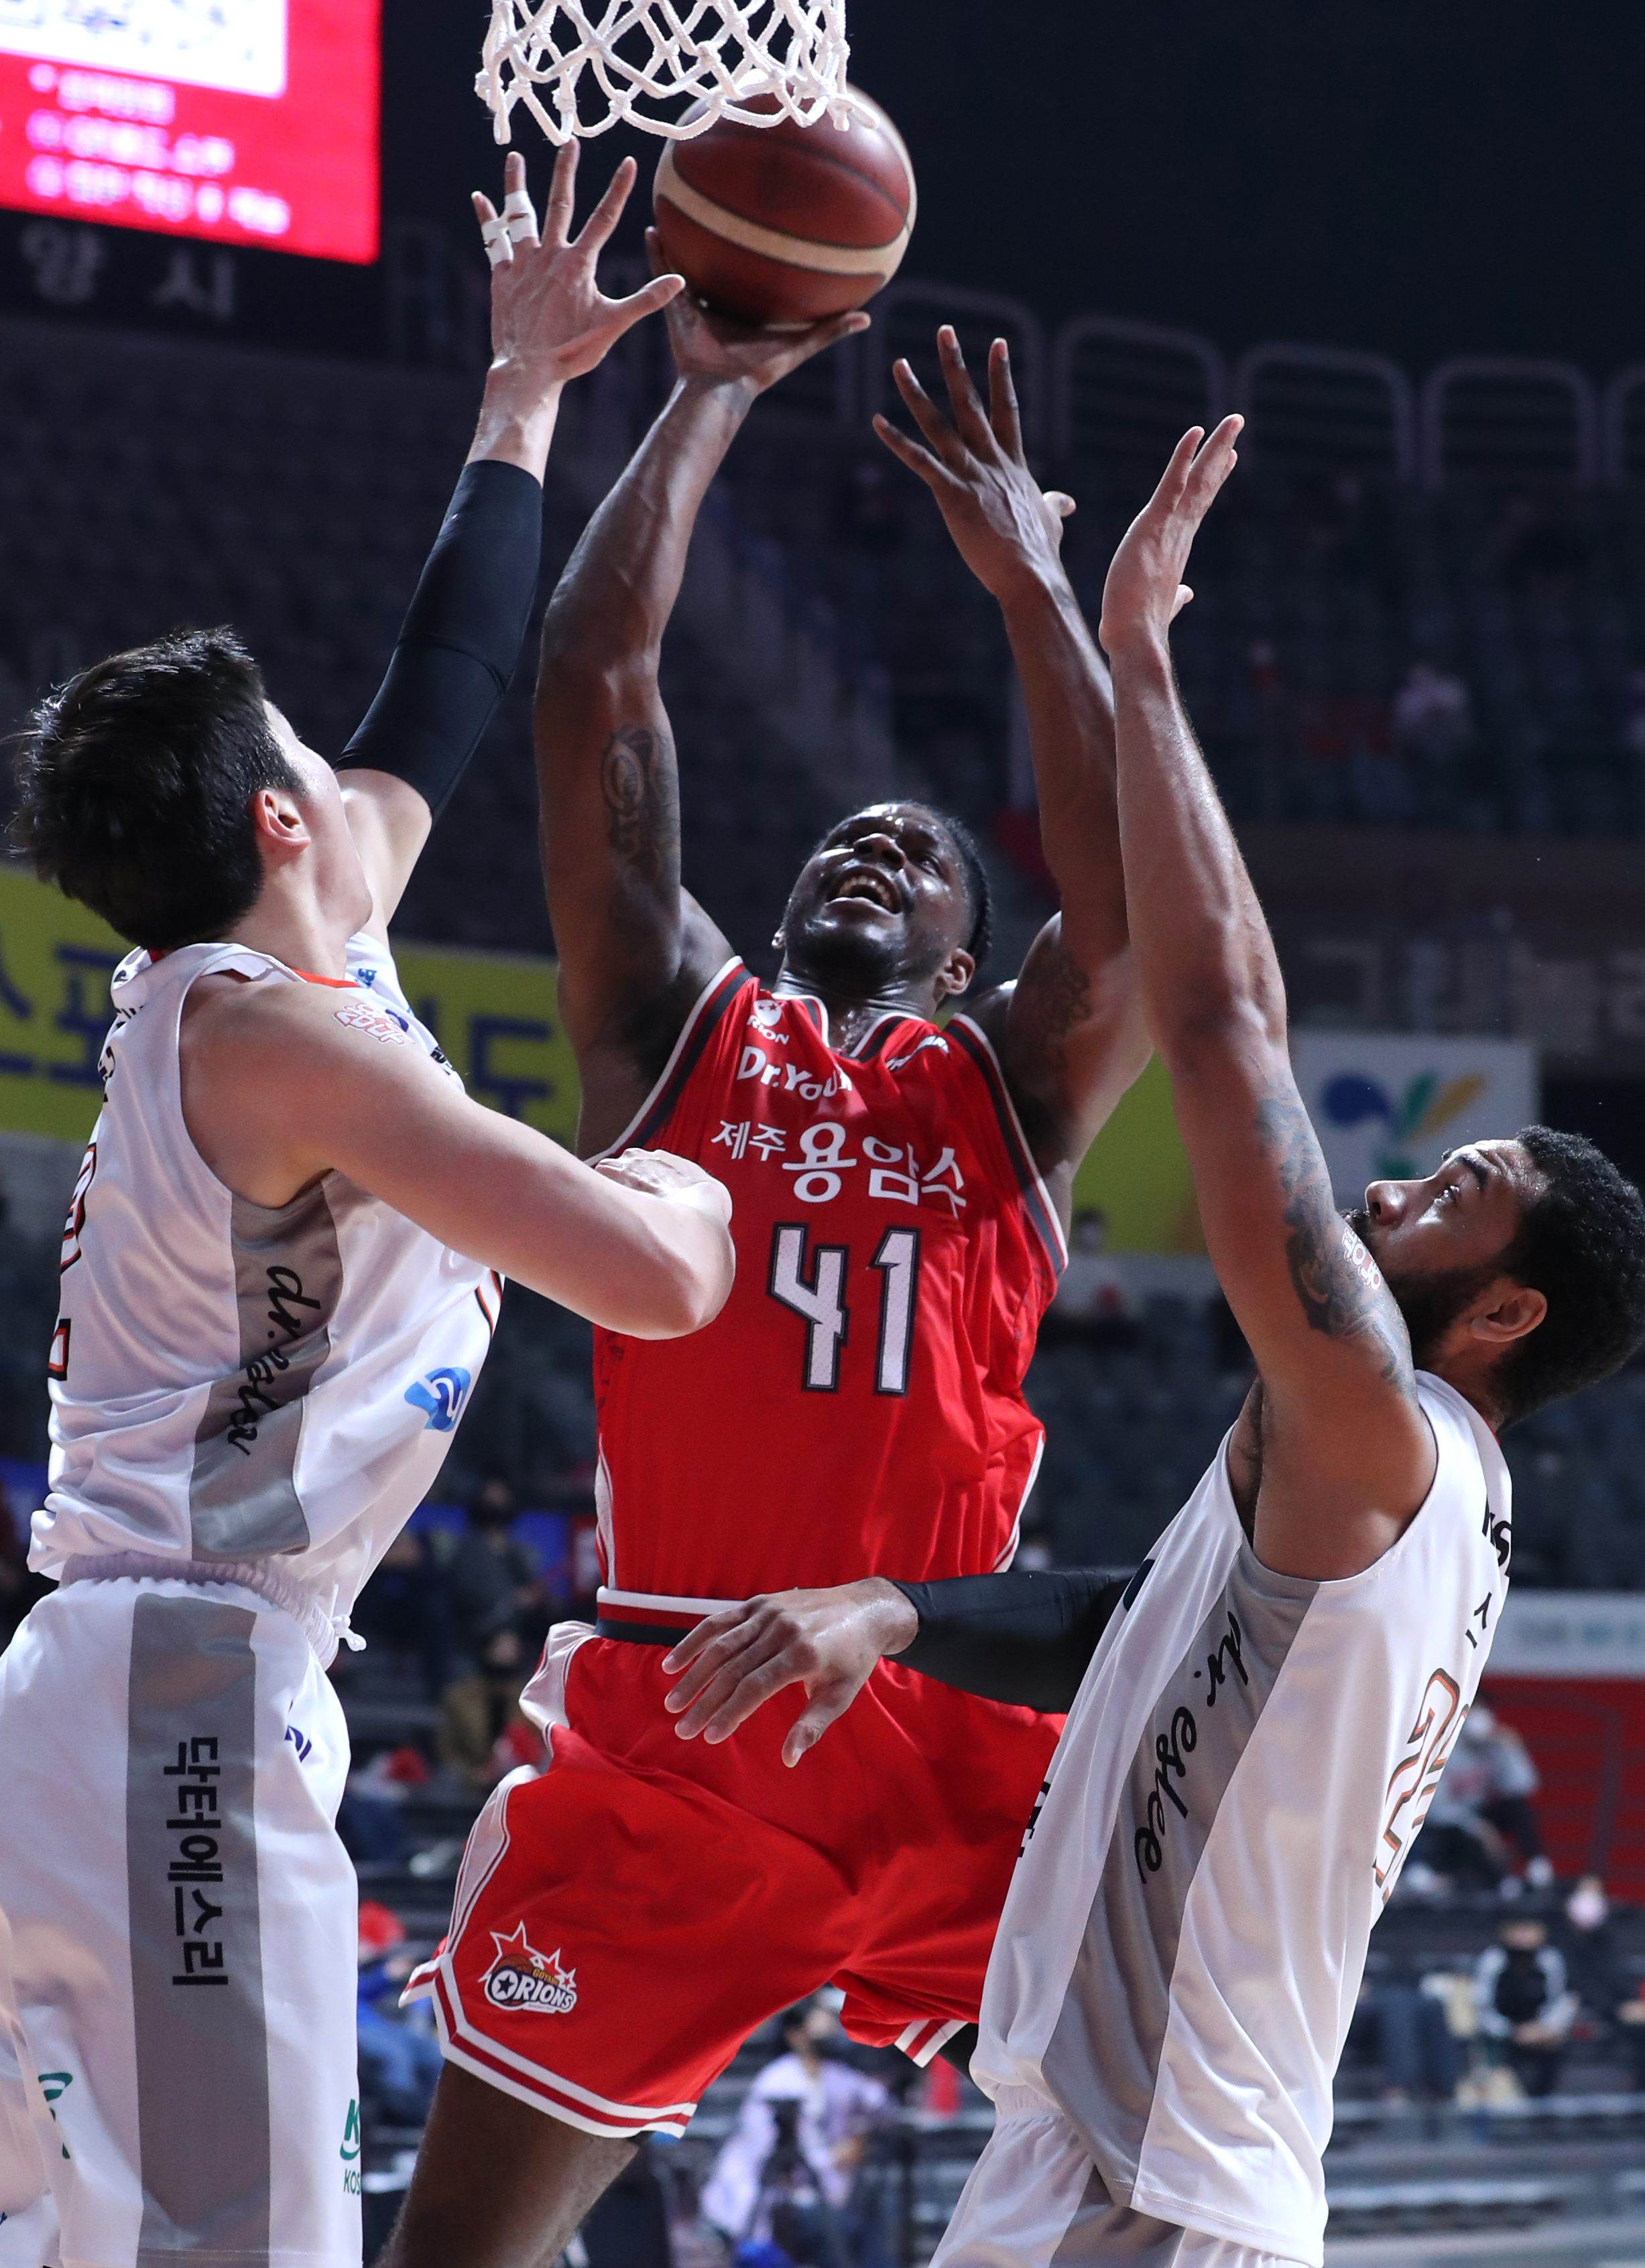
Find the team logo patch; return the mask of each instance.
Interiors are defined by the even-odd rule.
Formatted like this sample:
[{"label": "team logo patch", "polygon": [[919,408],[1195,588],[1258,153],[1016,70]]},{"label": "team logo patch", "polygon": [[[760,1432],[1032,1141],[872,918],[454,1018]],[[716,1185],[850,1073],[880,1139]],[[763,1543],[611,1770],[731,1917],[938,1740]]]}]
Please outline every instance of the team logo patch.
[{"label": "team logo patch", "polygon": [[433,1370],[408,1388],[403,1397],[406,1403],[426,1412],[426,1429],[447,1432],[454,1429],[471,1382],[471,1373],[466,1368],[454,1366]]},{"label": "team logo patch", "polygon": [[528,1946],[523,1922],[510,1937],[491,1932],[497,1954],[481,1983],[486,2001],[497,2008],[551,2014],[569,2014],[577,2005],[576,1971],[562,1968],[559,1949],[546,1957]]}]

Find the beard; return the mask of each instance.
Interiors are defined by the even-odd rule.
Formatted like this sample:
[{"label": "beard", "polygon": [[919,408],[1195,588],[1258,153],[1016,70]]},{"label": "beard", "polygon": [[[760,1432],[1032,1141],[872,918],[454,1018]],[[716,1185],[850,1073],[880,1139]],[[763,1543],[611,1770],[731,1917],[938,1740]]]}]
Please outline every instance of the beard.
[{"label": "beard", "polygon": [[1436,1271],[1402,1271],[1389,1263],[1376,1248],[1374,1225],[1364,1207],[1345,1209],[1344,1219],[1372,1255],[1405,1324],[1414,1368],[1432,1368],[1431,1359],[1457,1318],[1482,1291],[1503,1273],[1501,1258],[1478,1267]]}]

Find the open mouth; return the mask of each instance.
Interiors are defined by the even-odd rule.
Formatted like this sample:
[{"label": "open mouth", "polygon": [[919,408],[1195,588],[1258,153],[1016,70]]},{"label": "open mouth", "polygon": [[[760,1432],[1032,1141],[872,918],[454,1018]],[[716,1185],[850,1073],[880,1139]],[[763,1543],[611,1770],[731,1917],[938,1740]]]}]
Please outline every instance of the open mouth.
[{"label": "open mouth", "polygon": [[844,899],[866,900],[893,914],[900,914],[904,909],[902,895],[889,878],[882,871],[860,865],[846,873],[830,892],[830,903]]}]

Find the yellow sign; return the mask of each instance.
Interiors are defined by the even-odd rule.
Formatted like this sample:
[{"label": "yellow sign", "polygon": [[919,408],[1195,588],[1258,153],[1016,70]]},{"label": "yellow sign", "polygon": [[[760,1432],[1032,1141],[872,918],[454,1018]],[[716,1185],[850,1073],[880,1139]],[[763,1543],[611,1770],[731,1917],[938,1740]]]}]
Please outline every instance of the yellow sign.
[{"label": "yellow sign", "polygon": [[94,915],[17,866],[0,864],[0,1128],[84,1144],[103,1100],[98,1062],[113,1013],[108,991],[110,975],[129,948]]},{"label": "yellow sign", "polygon": [[[85,1141],[101,1101],[98,1059],[111,1018],[108,980],[127,947],[99,918],[16,865],[0,865],[0,1130]],[[574,1137],[579,1091],[575,1061],[558,1020],[556,967],[550,961],[409,944],[396,946],[396,961],[406,995],[477,1098],[570,1145]],[[1107,1216],[1109,1248],[1166,1253],[1204,1252],[1187,1164],[1172,1116],[1169,1082],[1156,1060],[1121,1103],[1075,1178],[1075,1207],[1099,1207]]]},{"label": "yellow sign", "polygon": [[579,1094],[576,1059],[558,1022],[556,967],[547,960],[396,943],[395,960],[404,992],[419,1019],[430,1028],[476,1098],[571,1145],[574,1139]]},{"label": "yellow sign", "polygon": [[1155,1057],[1103,1128],[1075,1177],[1073,1209],[1096,1208],[1106,1215],[1108,1250],[1163,1254],[1204,1254],[1206,1248],[1188,1161],[1175,1123],[1169,1076]]}]

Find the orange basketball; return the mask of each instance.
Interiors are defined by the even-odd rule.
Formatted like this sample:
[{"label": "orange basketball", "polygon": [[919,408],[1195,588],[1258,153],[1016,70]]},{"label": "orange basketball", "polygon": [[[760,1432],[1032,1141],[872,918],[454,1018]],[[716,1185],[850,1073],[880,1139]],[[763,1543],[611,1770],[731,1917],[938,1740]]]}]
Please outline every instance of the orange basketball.
[{"label": "orange basketball", "polygon": [[915,218],[916,189],[906,147],[882,109],[853,90],[852,123],[842,129],[825,118],[807,128],[786,118],[767,129],[721,119],[697,139],[666,144],[653,188],[655,221],[668,262],[707,306],[744,322],[778,328],[804,325],[862,306],[888,283],[904,257]]}]

